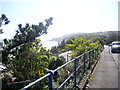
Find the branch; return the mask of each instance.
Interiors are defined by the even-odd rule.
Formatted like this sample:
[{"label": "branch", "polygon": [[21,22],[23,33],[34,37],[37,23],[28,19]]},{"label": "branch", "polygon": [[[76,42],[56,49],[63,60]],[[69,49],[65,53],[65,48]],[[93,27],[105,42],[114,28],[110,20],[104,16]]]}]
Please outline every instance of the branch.
[{"label": "branch", "polygon": [[30,28],[29,24],[26,24],[25,28],[24,26],[23,28],[21,24],[18,25],[19,29],[17,30],[15,35],[14,38],[14,39],[7,41],[9,43],[5,43],[5,40],[4,42],[6,45],[5,49],[8,50],[14,49],[15,48],[25,43],[33,42],[35,39],[35,38],[40,36],[44,34],[47,34],[47,30],[50,24],[51,26],[52,24],[52,18],[47,19],[44,21],[46,21],[46,25],[44,27],[43,23],[39,23],[39,25],[32,25]]}]

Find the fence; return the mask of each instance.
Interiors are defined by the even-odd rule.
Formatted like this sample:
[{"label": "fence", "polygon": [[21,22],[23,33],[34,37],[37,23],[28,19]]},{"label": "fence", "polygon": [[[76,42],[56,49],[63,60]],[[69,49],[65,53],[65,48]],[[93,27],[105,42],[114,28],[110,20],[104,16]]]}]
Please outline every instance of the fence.
[{"label": "fence", "polygon": [[[92,67],[92,66],[95,62],[99,56],[101,50],[100,46],[99,48],[93,49],[86,52],[81,55],[78,56],[66,63],[59,67],[54,70],[50,70],[46,75],[40,78],[26,86],[21,89],[22,90],[28,89],[29,88],[33,86],[39,82],[40,82],[45,79],[47,78],[48,82],[48,84],[49,90],[53,90],[55,87],[56,89],[57,90],[61,88],[72,88],[70,89],[76,88],[80,89],[79,84],[84,76],[88,74],[88,69],[89,71]],[[66,73],[68,73],[67,71],[69,71],[69,76],[66,78],[65,79],[61,84],[59,80],[59,86],[58,84],[56,88],[54,84],[55,73],[57,72],[57,73],[62,69],[66,67],[68,67],[69,66],[71,67],[71,71],[67,69],[66,71]],[[68,83],[69,81],[69,85],[67,85]]]}]

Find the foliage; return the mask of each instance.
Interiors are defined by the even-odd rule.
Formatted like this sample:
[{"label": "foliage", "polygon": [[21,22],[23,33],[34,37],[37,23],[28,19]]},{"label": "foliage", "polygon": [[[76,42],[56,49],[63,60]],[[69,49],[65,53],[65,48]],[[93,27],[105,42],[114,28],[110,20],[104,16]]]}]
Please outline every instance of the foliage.
[{"label": "foliage", "polygon": [[[45,47],[43,47],[41,42],[40,39],[36,39],[36,37],[38,37],[42,35],[47,33],[47,29],[49,25],[51,25],[52,18],[51,18],[47,20],[46,19],[46,23],[45,27],[41,22],[39,25],[33,25],[31,26],[28,24],[24,27],[23,28],[21,24],[18,25],[18,29],[16,32],[15,36],[11,39],[7,40],[8,39],[4,39],[4,45],[2,53],[3,55],[3,62],[7,67],[7,72],[11,73],[12,77],[16,77],[17,78],[16,81],[19,82],[29,80],[34,80],[39,78],[45,75],[49,69],[55,69],[65,63],[64,61],[65,61],[63,57],[55,56],[48,50],[47,51]],[[15,84],[3,86],[5,89],[5,87],[10,89],[19,89],[23,87],[29,83],[20,83],[22,84],[13,85]],[[31,88],[38,89],[36,88],[43,89],[49,87],[47,86],[48,80],[45,80],[41,82],[33,87]],[[10,82],[11,81],[8,81],[9,78],[4,77],[3,79],[4,83],[3,85]],[[56,79],[55,77],[54,79]]]},{"label": "foliage", "polygon": [[50,49],[51,53],[56,54],[58,54],[60,50],[58,47],[59,46],[54,46]]},{"label": "foliage", "polygon": [[[44,48],[40,42],[39,38],[38,40],[37,38],[34,42],[26,43],[20,46],[19,48],[12,50],[12,53],[8,59],[9,59],[10,63],[11,64],[6,65],[8,66],[8,69],[12,70],[12,73],[11,73],[15,78],[16,76],[18,83],[19,81],[30,80],[37,79],[43,76],[47,73],[48,69],[48,66],[50,61],[49,61],[52,55],[49,50],[46,50],[46,48]],[[21,89],[23,87],[22,85]]]},{"label": "foliage", "polygon": [[[68,51],[70,48],[71,47],[67,47],[66,44],[73,44],[73,42],[72,41],[76,39],[74,38],[81,37],[82,37],[87,40],[91,40],[93,42],[97,42],[101,45],[104,46],[106,44],[107,40],[107,32],[98,32],[96,33],[78,33],[74,34],[66,35],[62,37],[58,38],[58,41],[62,41],[57,45],[59,46],[55,46],[51,48],[51,52],[54,54],[55,53],[56,54],[60,54],[60,53]],[[57,41],[57,38],[53,39],[53,40]]]},{"label": "foliage", "polygon": [[[4,25],[8,24],[10,21],[10,19],[9,21],[5,14],[1,14],[0,21],[0,28]],[[3,29],[0,29],[0,34],[4,33],[3,32]]]},{"label": "foliage", "polygon": [[[14,35],[13,39],[4,39],[4,44],[2,54],[3,63],[5,64],[7,68],[7,72],[11,73],[13,77],[16,77],[18,82],[21,81],[23,81],[37,79],[43,76],[48,70],[48,66],[50,62],[50,59],[52,55],[49,50],[46,50],[46,48],[42,46],[41,41],[39,39],[35,39],[38,37],[42,35],[43,34],[47,34],[47,30],[50,24],[51,26],[52,22],[52,18],[50,18],[45,20],[46,22],[46,24],[44,26],[43,23],[39,23],[39,25],[33,25],[31,26],[28,24],[27,23],[25,27],[22,27],[22,24],[19,24],[18,26],[18,30],[16,32],[15,37]],[[38,86],[42,88],[46,87],[46,83],[48,82],[42,82],[42,84],[38,85]],[[24,85],[25,87],[25,83],[20,84],[22,85],[16,85],[14,88],[22,88]],[[6,80],[5,82],[8,83],[8,80],[6,79],[4,77],[3,81]],[[13,87],[9,86],[7,87],[12,89]]]},{"label": "foliage", "polygon": [[72,43],[71,40],[72,39],[65,41],[66,40],[61,41],[58,45],[59,46],[53,46],[50,51],[54,54],[59,54],[63,52],[67,51],[66,43],[67,44],[71,44]]},{"label": "foliage", "polygon": [[47,30],[50,24],[51,26],[52,23],[52,18],[47,19],[46,20],[45,19],[46,23],[44,26],[42,22],[40,23],[38,24],[40,25],[33,25],[31,26],[28,24],[27,23],[25,27],[22,27],[22,24],[19,24],[18,26],[18,30],[16,32],[15,37],[14,35],[13,39],[7,40],[8,39],[4,39],[4,45],[3,50],[4,48],[3,53],[3,63],[7,65],[9,61],[8,60],[9,54],[13,54],[14,52],[13,53],[14,47],[16,49],[20,48],[18,47],[20,46],[27,43],[34,42],[36,37],[38,37],[42,35],[43,34],[47,34]]},{"label": "foliage", "polygon": [[67,44],[67,47],[70,48],[68,49],[72,51],[72,53],[71,57],[73,58],[91,49],[98,47],[98,42],[93,42],[92,40],[88,40],[82,37],[78,37],[73,40],[72,41],[73,44]]},{"label": "foliage", "polygon": [[61,55],[61,57],[57,56],[56,58],[54,55],[54,60],[53,58],[49,64],[48,69],[53,70],[62,65],[65,63],[65,57],[64,59]]}]

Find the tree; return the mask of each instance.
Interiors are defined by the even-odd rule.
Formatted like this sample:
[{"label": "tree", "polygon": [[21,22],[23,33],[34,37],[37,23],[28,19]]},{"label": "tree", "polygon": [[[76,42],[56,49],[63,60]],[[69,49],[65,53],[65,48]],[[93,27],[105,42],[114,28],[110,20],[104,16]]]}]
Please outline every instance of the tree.
[{"label": "tree", "polygon": [[3,54],[2,59],[3,57],[3,63],[8,64],[5,62],[9,62],[8,59],[9,58],[8,55],[14,52],[11,52],[15,49],[13,48],[18,48],[22,45],[26,43],[34,42],[36,38],[44,34],[47,34],[47,30],[50,24],[51,26],[52,24],[52,19],[54,19],[50,17],[50,18],[45,20],[46,22],[46,23],[44,26],[42,22],[39,23],[39,25],[33,25],[31,26],[28,24],[27,23],[25,27],[22,27],[22,24],[19,24],[18,26],[18,30],[16,32],[15,37],[14,35],[13,39],[8,39],[10,40],[4,39],[4,45],[2,53]]},{"label": "tree", "polygon": [[[10,19],[9,21],[5,14],[2,14],[0,18],[0,28],[4,25],[8,24],[10,21]],[[3,32],[3,29],[0,29],[0,34],[4,33]]]},{"label": "tree", "polygon": [[71,49],[72,53],[71,57],[73,58],[91,49],[99,47],[98,46],[98,42],[93,42],[92,40],[88,40],[82,37],[79,37],[75,38],[73,41],[72,39],[72,44],[66,44],[70,51]]},{"label": "tree", "polygon": [[67,48],[66,45],[67,44],[73,43],[71,41],[71,39],[66,41],[64,40],[62,40],[59,44],[58,42],[58,46],[53,46],[50,51],[54,54],[59,54],[63,52],[68,51],[66,48]]},{"label": "tree", "polygon": [[[10,57],[8,58],[10,62],[8,63],[11,63],[7,65],[8,67],[8,71],[11,71],[11,75],[12,73],[13,77],[16,77],[17,78],[17,82],[28,80],[38,79],[39,78],[43,76],[47,73],[48,69],[48,66],[51,61],[50,61],[52,56],[52,52],[51,54],[49,50],[46,50],[46,48],[42,46],[41,41],[38,39],[37,39],[33,42],[26,43],[22,45],[18,48],[14,49],[10,55],[9,53]],[[18,89],[19,89],[25,86],[27,84],[25,83],[21,83],[21,85],[13,86],[16,87]],[[40,86],[42,89],[45,85],[40,84]],[[41,83],[46,83],[45,81]],[[11,88],[9,85],[8,88]]]},{"label": "tree", "polygon": [[[52,18],[50,18],[45,20],[46,22],[46,24],[44,26],[42,22],[37,25],[33,25],[31,26],[28,24],[27,23],[25,27],[22,27],[22,24],[19,24],[18,26],[18,30],[16,32],[15,37],[14,35],[13,39],[4,39],[4,44],[2,54],[3,63],[5,64],[7,68],[7,72],[9,72],[13,75],[12,76],[16,77],[18,82],[20,81],[29,80],[37,79],[43,76],[48,70],[48,66],[50,62],[50,59],[52,55],[49,50],[46,50],[46,48],[42,46],[41,41],[39,39],[35,39],[38,37],[44,34],[47,34],[47,30],[50,24],[51,26],[52,24]],[[12,87],[8,85],[9,86],[2,86],[5,87],[11,88],[15,89],[15,88],[19,89],[26,85],[27,84],[23,83],[22,84]],[[40,84],[40,87],[43,88],[44,88],[46,84]],[[8,81],[5,81],[5,83],[8,83]],[[48,83],[46,82],[41,82],[44,83]],[[2,80],[6,80],[5,78]]]}]

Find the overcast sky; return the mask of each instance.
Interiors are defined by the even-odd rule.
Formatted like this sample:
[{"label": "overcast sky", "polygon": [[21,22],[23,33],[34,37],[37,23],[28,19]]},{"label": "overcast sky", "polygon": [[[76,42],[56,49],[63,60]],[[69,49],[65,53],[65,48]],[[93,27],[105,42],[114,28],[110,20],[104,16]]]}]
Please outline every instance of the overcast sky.
[{"label": "overcast sky", "polygon": [[47,39],[45,40],[51,39],[51,38],[60,36],[71,33],[84,32],[97,32],[101,31],[118,30],[118,1],[120,0],[0,0],[0,14],[6,14],[6,15],[10,20],[11,22],[7,25],[1,28],[4,28],[4,34],[2,34],[1,33],[0,38],[6,38],[4,37],[11,38],[12,38],[15,33],[15,30],[17,30],[18,26],[16,25],[21,24],[25,25],[25,23],[36,24],[37,24],[40,22],[44,22],[44,20],[50,17],[53,17],[53,24],[49,29],[48,34],[43,36],[42,39]]}]

